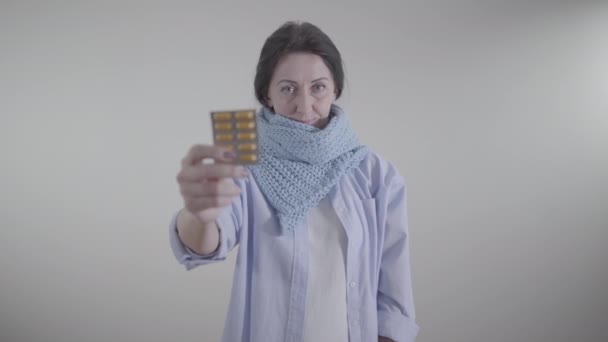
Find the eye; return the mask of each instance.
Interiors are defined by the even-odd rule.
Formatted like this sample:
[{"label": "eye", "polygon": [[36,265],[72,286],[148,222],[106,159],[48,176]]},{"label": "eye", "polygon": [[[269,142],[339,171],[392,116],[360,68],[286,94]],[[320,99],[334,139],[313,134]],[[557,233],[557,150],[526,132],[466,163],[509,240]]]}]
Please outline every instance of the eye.
[{"label": "eye", "polygon": [[295,93],[295,87],[291,85],[288,85],[284,86],[280,89],[281,93],[285,94],[290,95],[294,93]]},{"label": "eye", "polygon": [[318,84],[313,85],[313,91],[316,93],[322,92],[322,91],[326,89],[326,88],[325,84],[321,83],[316,83]]}]

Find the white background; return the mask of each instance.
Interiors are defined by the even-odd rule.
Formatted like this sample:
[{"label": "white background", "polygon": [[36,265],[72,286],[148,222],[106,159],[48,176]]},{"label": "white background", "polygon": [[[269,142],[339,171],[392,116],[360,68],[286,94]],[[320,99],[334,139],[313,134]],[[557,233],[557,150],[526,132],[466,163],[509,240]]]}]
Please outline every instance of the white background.
[{"label": "white background", "polygon": [[348,86],[340,102],[350,115],[362,141],[396,164],[408,183],[414,289],[421,342],[608,341],[608,3],[604,1],[399,1],[389,2],[275,1],[57,2],[0,1],[0,15],[0,338],[1,342],[162,341],[218,341],[223,327],[235,258],[189,272],[177,264],[169,248],[168,225],[172,214],[182,206],[175,179],[180,160],[192,143],[210,143],[209,110],[254,107],[253,76],[260,49],[267,36],[287,19],[310,20],[330,35],[344,55]]}]

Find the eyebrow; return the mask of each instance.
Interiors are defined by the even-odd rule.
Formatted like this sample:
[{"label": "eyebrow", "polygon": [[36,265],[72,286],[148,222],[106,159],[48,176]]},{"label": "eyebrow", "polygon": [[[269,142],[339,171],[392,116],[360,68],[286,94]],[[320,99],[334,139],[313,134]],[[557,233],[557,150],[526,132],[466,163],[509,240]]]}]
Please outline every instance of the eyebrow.
[{"label": "eyebrow", "polygon": [[[297,82],[292,80],[286,79],[282,79],[276,83],[277,85],[283,82],[293,84],[297,84]],[[312,83],[314,83],[323,80],[328,80],[328,78],[326,77],[322,77],[317,79],[316,79],[311,82]]]}]

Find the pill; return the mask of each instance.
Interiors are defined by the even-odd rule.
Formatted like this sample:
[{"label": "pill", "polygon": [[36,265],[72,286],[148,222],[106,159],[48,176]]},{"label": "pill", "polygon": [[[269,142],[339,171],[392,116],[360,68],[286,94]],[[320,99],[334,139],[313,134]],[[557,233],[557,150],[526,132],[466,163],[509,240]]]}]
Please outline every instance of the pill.
[{"label": "pill", "polygon": [[254,129],[255,127],[255,122],[252,121],[248,122],[245,121],[241,122],[237,122],[236,124],[236,128],[239,129]]},{"label": "pill", "polygon": [[236,113],[235,118],[238,120],[250,120],[254,118],[254,113],[251,111],[240,111]]},{"label": "pill", "polygon": [[253,140],[256,138],[256,134],[252,132],[248,133],[238,133],[237,135],[237,139],[240,140]]},{"label": "pill", "polygon": [[216,140],[219,141],[228,141],[233,140],[233,134],[217,134],[216,136]]},{"label": "pill", "polygon": [[214,119],[216,120],[220,120],[224,121],[227,120],[231,120],[232,116],[232,113],[230,112],[217,112],[213,114]]},{"label": "pill", "polygon": [[237,148],[238,148],[239,151],[255,151],[257,148],[257,144],[239,144]]},{"label": "pill", "polygon": [[231,130],[232,128],[232,124],[228,122],[220,122],[215,124],[214,127],[217,130]]},{"label": "pill", "polygon": [[225,149],[232,150],[234,150],[234,146],[232,145],[220,144],[216,145]]},{"label": "pill", "polygon": [[248,162],[252,162],[252,163],[257,161],[257,155],[253,154],[244,154],[238,157],[240,161]]}]

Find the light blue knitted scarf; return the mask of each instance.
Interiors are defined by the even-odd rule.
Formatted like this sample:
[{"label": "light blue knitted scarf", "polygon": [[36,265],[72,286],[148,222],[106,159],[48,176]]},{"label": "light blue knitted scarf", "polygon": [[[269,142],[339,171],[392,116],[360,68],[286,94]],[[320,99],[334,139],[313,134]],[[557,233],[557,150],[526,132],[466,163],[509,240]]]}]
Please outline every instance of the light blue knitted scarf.
[{"label": "light blue knitted scarf", "polygon": [[328,193],[342,176],[358,166],[367,153],[367,148],[360,144],[344,111],[338,105],[332,105],[331,110],[332,116],[327,126],[321,129],[291,120],[276,114],[270,108],[262,107],[257,116],[260,151],[260,163],[250,167],[260,189],[277,213],[283,233],[292,230],[303,221],[309,209],[316,206]]}]

